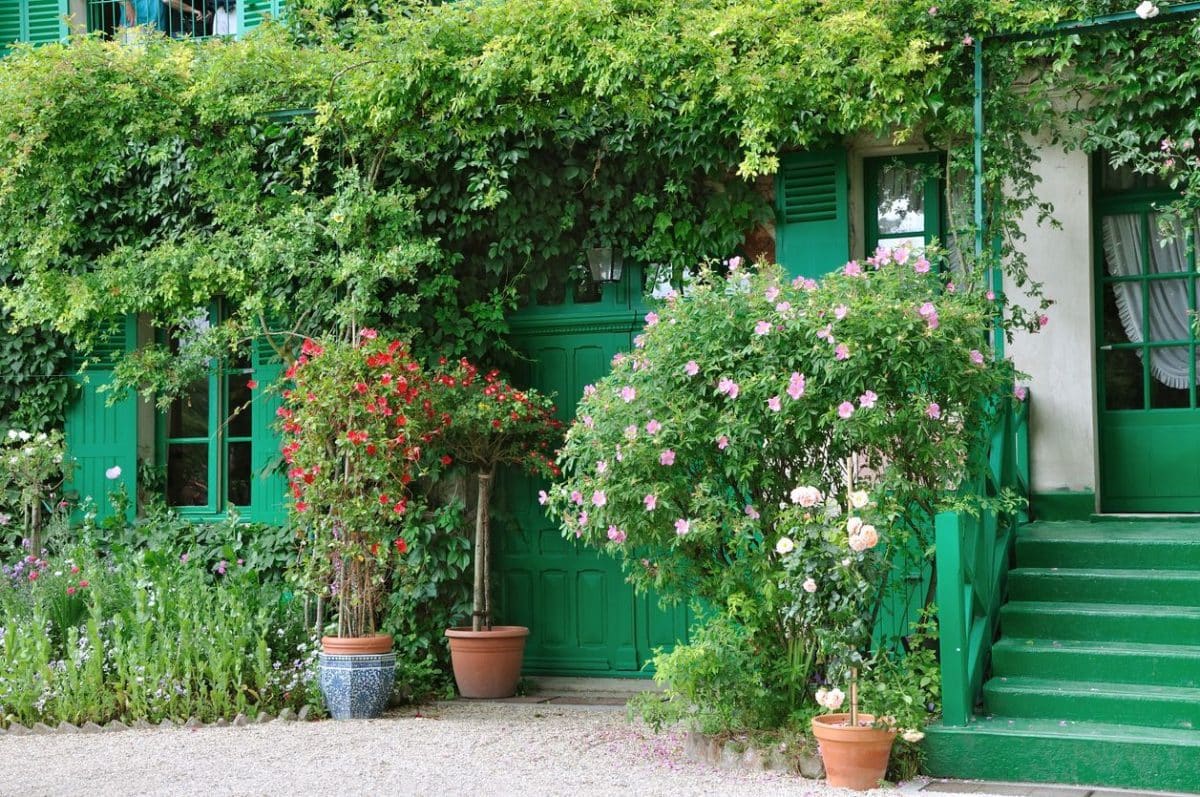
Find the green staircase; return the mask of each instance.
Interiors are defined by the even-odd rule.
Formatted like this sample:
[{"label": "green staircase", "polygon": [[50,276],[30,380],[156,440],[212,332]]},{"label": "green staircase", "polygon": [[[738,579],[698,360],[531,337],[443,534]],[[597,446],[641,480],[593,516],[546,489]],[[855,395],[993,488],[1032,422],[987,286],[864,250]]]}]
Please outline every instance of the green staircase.
[{"label": "green staircase", "polygon": [[1094,522],[1037,522],[1018,528],[1013,567],[1008,573],[1008,597],[999,614],[1000,637],[991,647],[991,667],[974,714],[963,727],[935,726],[926,734],[927,769],[931,774],[964,778],[1072,783],[1200,793],[1200,522],[1098,520]]}]

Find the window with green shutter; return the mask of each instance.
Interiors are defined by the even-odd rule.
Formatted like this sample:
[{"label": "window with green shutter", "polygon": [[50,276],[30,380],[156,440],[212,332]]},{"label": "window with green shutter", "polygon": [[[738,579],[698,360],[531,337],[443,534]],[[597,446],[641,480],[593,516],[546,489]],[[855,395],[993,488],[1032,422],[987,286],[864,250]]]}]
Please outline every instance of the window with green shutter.
[{"label": "window with green shutter", "polygon": [[5,54],[12,43],[19,42],[43,43],[63,40],[67,34],[65,19],[69,12],[68,0],[0,0],[0,55]]},{"label": "window with green shutter", "polygon": [[789,153],[783,156],[776,180],[776,259],[791,275],[818,278],[841,266],[849,259],[850,237],[848,198],[847,153],[842,149],[817,152]]},{"label": "window with green shutter", "polygon": [[918,251],[942,236],[942,198],[940,174],[941,156],[938,152],[864,159],[863,163],[866,251],[871,254],[878,246],[894,248],[904,245],[911,251]]}]

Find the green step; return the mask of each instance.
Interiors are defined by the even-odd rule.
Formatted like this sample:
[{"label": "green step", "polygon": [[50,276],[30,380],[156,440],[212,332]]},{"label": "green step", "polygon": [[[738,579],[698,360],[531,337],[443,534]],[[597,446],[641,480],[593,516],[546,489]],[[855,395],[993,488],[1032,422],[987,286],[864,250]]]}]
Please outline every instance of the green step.
[{"label": "green step", "polygon": [[1016,562],[1020,567],[1037,568],[1074,568],[1200,570],[1200,525],[1187,523],[1116,521],[1098,523],[1040,522],[1021,527],[1016,542]]},{"label": "green step", "polygon": [[1192,730],[1200,727],[1200,689],[1144,684],[1074,681],[1026,677],[995,677],[984,685],[984,707],[992,716],[1051,719],[1062,721],[1091,721],[1143,726]]},{"label": "green step", "polygon": [[1145,643],[1166,645],[1180,643],[1200,642],[1200,607],[1032,601],[1010,601],[1001,608],[1001,631],[1005,637]]},{"label": "green step", "polygon": [[935,724],[926,729],[924,770],[932,776],[990,780],[1077,784],[1126,788],[1200,792],[1200,732],[1128,726],[1119,724],[1061,722],[1057,720],[998,718],[978,718],[962,729]]},{"label": "green step", "polygon": [[1021,567],[1009,571],[1009,599],[1019,601],[1074,601],[1078,602],[1200,606],[1200,571],[1190,570],[1067,568],[1057,567],[1041,568]]},{"label": "green step", "polygon": [[1200,687],[1200,646],[1134,644],[1105,641],[1090,641],[1027,639],[1004,637],[992,647],[992,666],[994,675],[1005,677],[1041,677],[1067,680],[1113,682],[1184,687]]}]

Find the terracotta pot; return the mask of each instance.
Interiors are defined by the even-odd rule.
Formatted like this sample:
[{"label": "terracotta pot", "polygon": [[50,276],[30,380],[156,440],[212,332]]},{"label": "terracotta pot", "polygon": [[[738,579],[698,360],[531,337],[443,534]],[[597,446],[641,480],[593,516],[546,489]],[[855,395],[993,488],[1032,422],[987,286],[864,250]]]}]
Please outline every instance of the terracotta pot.
[{"label": "terracotta pot", "polygon": [[454,675],[460,694],[465,698],[481,698],[490,699],[511,697],[515,694],[520,675],[525,644],[530,629],[518,626],[494,626],[491,630],[474,631],[468,627],[447,629],[445,635],[449,638]]},{"label": "terracotta pot", "polygon": [[885,775],[892,745],[896,734],[896,730],[871,727],[875,717],[867,714],[858,714],[859,726],[849,726],[849,713],[816,716],[812,720],[812,730],[818,742],[829,785],[859,790],[876,788]]},{"label": "terracotta pot", "polygon": [[330,714],[335,719],[372,719],[380,716],[386,708],[394,686],[395,655],[392,651],[392,636],[382,634],[369,637],[354,638],[324,637],[322,641],[323,652],[319,654],[319,684]]},{"label": "terracotta pot", "polygon": [[385,634],[378,634],[367,637],[338,637],[326,636],[322,637],[322,651],[328,654],[335,655],[384,654],[391,652],[393,644],[393,636]]}]

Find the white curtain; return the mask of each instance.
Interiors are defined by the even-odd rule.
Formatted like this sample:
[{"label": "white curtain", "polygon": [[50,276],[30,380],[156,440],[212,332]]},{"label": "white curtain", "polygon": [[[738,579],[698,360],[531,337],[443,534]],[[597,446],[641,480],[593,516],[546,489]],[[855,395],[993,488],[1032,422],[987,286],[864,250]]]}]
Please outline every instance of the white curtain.
[{"label": "white curtain", "polygon": [[[1149,334],[1152,341],[1190,339],[1191,318],[1189,314],[1187,278],[1149,281]],[[1114,276],[1131,276],[1140,274],[1143,233],[1141,216],[1137,214],[1106,216],[1103,220],[1103,237],[1108,272]],[[1166,235],[1160,230],[1158,218],[1151,215],[1149,251],[1151,274],[1183,273],[1188,272],[1187,239],[1181,225],[1176,221]],[[1189,349],[1185,346],[1151,349],[1151,373],[1156,380],[1172,389],[1187,389],[1189,380]],[[1112,284],[1122,325],[1129,342],[1143,342],[1143,316],[1142,282],[1118,282]],[[1200,367],[1197,381],[1200,385]]]}]

